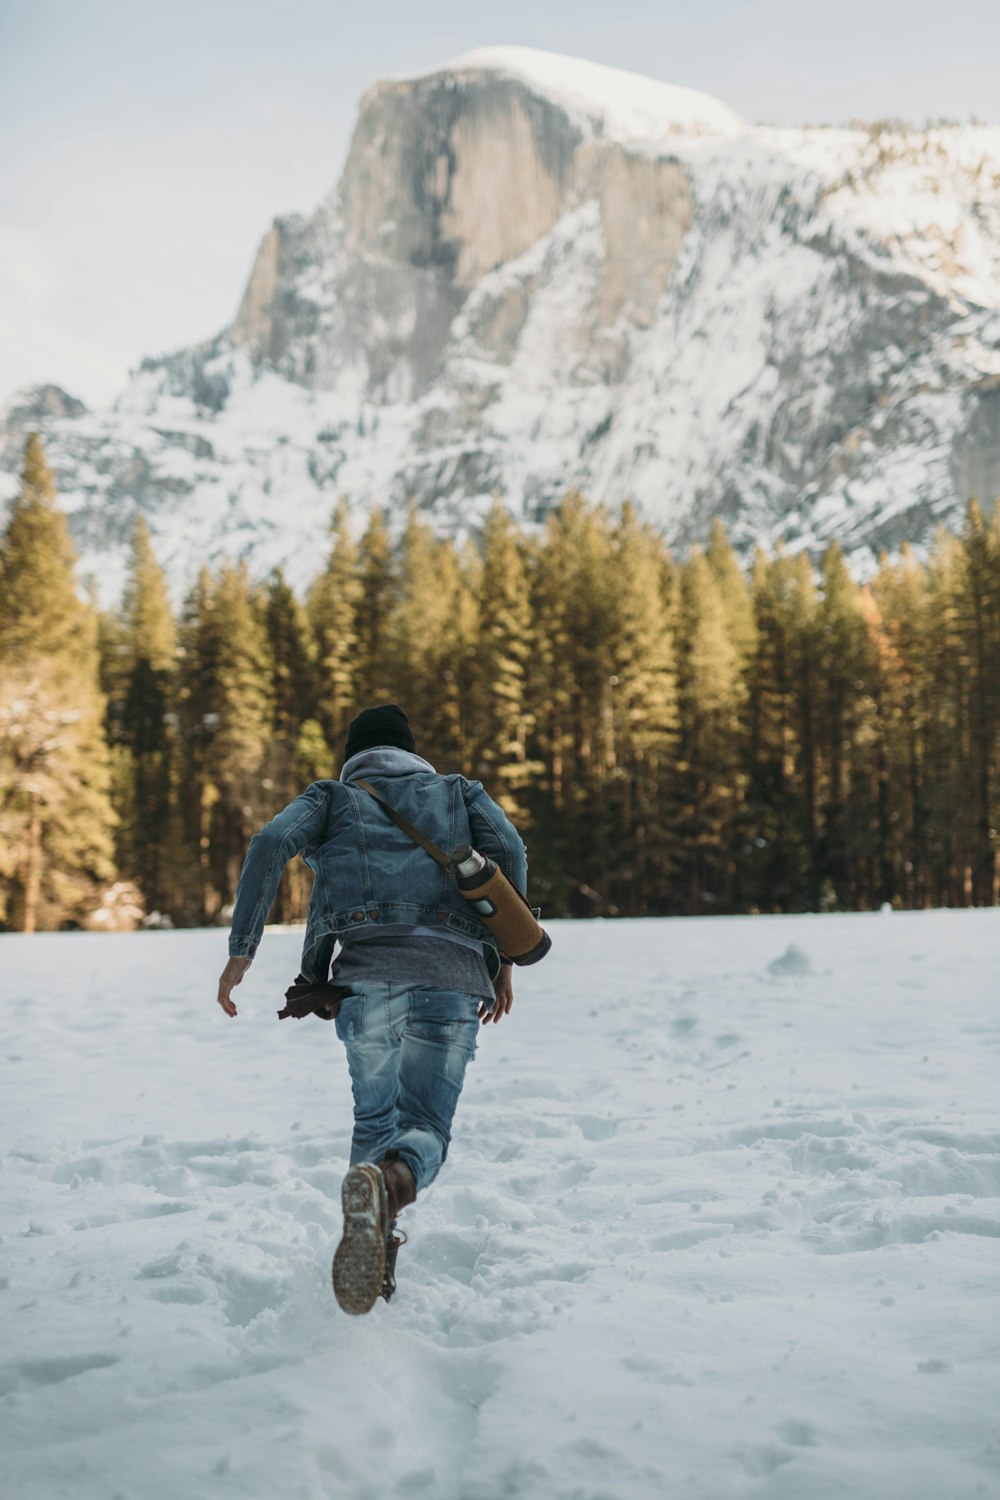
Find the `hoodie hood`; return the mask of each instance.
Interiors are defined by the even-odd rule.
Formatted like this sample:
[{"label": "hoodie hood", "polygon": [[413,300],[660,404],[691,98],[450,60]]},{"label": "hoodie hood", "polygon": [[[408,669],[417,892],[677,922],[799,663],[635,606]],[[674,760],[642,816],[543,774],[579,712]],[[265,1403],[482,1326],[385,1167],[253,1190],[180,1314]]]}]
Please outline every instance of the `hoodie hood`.
[{"label": "hoodie hood", "polygon": [[358,752],[344,763],[339,779],[346,782],[360,777],[365,778],[375,776],[399,776],[421,772],[437,774],[433,765],[418,755],[392,746],[380,746],[366,749]]}]

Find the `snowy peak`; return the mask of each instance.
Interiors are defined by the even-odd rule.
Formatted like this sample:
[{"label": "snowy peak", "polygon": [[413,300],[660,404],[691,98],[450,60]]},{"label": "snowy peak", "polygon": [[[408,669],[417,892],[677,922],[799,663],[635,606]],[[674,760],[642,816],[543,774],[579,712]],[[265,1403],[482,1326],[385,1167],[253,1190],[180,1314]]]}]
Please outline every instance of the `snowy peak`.
[{"label": "snowy peak", "polygon": [[728,136],[742,132],[747,126],[735,112],[710,96],[688,88],[662,83],[649,77],[587,61],[532,48],[500,46],[472,50],[424,77],[488,74],[518,82],[562,108],[575,122],[586,126],[609,139],[623,142],[658,141],[673,134]]},{"label": "snowy peak", "polygon": [[84,562],[113,593],[116,562],[135,513],[143,512],[179,592],[201,561],[243,556],[259,574],[280,563],[297,586],[312,576],[335,499],[399,508],[414,499],[444,530],[472,530],[496,494],[522,519],[537,521],[570,488],[611,505],[632,498],[677,546],[702,539],[720,514],[738,545],[820,549],[835,537],[862,571],[883,548],[928,541],[939,524],[955,525],[970,494],[989,504],[1000,482],[1000,127],[781,129],[747,126],[718,100],[590,63],[519,48],[489,48],[417,77],[378,83],[364,96],[342,177],[313,214],[278,217],[266,233],[235,320],[212,341],[142,365],[110,411],[87,412],[51,389],[22,401],[0,432],[0,501],[14,492],[24,430],[42,430]]}]

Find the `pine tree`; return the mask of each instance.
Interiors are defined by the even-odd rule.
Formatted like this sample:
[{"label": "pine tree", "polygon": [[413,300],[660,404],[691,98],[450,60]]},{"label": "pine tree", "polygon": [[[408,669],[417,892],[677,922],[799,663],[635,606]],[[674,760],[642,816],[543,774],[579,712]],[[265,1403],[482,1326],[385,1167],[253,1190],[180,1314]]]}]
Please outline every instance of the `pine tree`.
[{"label": "pine tree", "polygon": [[359,626],[358,613],[362,590],[358,553],[352,539],[346,503],[340,502],[335,510],[331,525],[332,546],[326,566],[313,584],[308,596],[307,611],[316,645],[317,715],[328,745],[338,753],[359,699]]},{"label": "pine tree", "polygon": [[969,767],[973,761],[973,718],[975,711],[964,607],[965,567],[960,541],[942,531],[937,535],[927,566],[927,642],[926,669],[934,712],[927,728],[927,836],[934,904],[961,906],[972,900],[972,873],[975,838],[975,801],[969,797]]},{"label": "pine tree", "polygon": [[[271,667],[272,709],[271,736],[263,759],[261,786],[265,799],[270,799],[275,810],[289,802],[313,780],[332,774],[332,760],[316,716],[318,709],[316,650],[308,616],[279,570],[274,571],[262,596],[260,609]],[[304,918],[312,882],[308,867],[299,859],[287,866],[275,902],[276,920],[292,921]]]},{"label": "pine tree", "polygon": [[200,922],[205,919],[209,882],[208,810],[205,806],[207,781],[207,749],[214,720],[213,685],[218,662],[208,654],[213,641],[207,628],[211,604],[212,582],[208,567],[203,567],[185,598],[179,626],[178,667],[175,694],[178,718],[178,751],[176,776],[180,814],[182,883],[172,915],[183,922]]},{"label": "pine tree", "polygon": [[186,603],[181,635],[183,658],[179,695],[182,740],[181,773],[187,850],[198,879],[188,894],[188,914],[196,920],[212,919],[233,896],[249,837],[277,810],[273,790],[263,787],[273,715],[270,656],[265,631],[253,604],[245,570],[225,564],[214,581],[204,569]]},{"label": "pine tree", "polygon": [[262,623],[267,638],[272,668],[272,729],[275,736],[291,744],[296,740],[301,725],[318,714],[318,683],[316,665],[316,648],[307,614],[279,569],[273,572],[262,596]]},{"label": "pine tree", "polygon": [[882,729],[885,740],[886,769],[898,850],[894,892],[909,907],[927,906],[931,899],[928,847],[928,733],[936,710],[930,690],[928,618],[929,606],[926,571],[906,544],[896,565],[883,558],[872,587],[886,639],[882,677]]},{"label": "pine tree", "polygon": [[686,910],[695,915],[706,909],[727,910],[733,898],[734,872],[731,853],[740,797],[740,724],[747,693],[739,656],[730,631],[723,591],[704,554],[695,547],[681,569],[677,643],[679,726],[678,767],[678,823],[680,864],[683,871]]},{"label": "pine tree", "polygon": [[109,740],[115,760],[115,777],[121,821],[118,832],[118,863],[123,873],[138,881],[150,908],[162,909],[169,901],[173,811],[172,786],[174,740],[171,728],[171,694],[176,655],[176,631],[163,572],[154,555],[147,525],[140,516],[134,528],[120,618],[104,648]]},{"label": "pine tree", "polygon": [[505,506],[496,500],[486,518],[481,539],[482,560],[476,599],[475,650],[470,654],[475,667],[465,699],[470,717],[470,764],[511,817],[525,825],[528,811],[523,798],[534,771],[540,768],[528,760],[528,737],[533,724],[527,702],[527,669],[534,645],[525,546]]},{"label": "pine tree", "polygon": [[996,544],[1000,524],[990,529],[977,502],[969,503],[961,541],[963,562],[961,598],[962,628],[969,667],[972,708],[970,717],[971,767],[975,810],[971,857],[971,900],[978,905],[994,904],[998,893],[998,856],[1000,840],[994,817],[998,780],[998,735],[1000,731],[1000,547]]},{"label": "pine tree", "polygon": [[672,619],[663,597],[664,546],[659,536],[641,522],[633,506],[626,503],[613,534],[611,564],[618,583],[611,595],[611,673],[603,751],[609,778],[603,799],[607,864],[614,873],[612,896],[617,909],[636,915],[670,910],[672,872],[670,811],[672,766],[677,736],[677,677]]},{"label": "pine tree", "polygon": [[384,682],[389,696],[399,702],[409,716],[422,754],[442,769],[454,771],[466,764],[466,731],[462,663],[464,655],[474,649],[475,610],[471,592],[462,573],[454,542],[438,539],[426,521],[411,507],[398,551],[395,573],[395,598],[382,642],[387,664]]},{"label": "pine tree", "polygon": [[705,554],[706,560],[717,583],[723,608],[726,635],[735,650],[739,673],[744,686],[744,700],[733,726],[736,737],[733,748],[736,771],[729,866],[727,906],[739,910],[753,901],[748,882],[746,853],[753,837],[748,820],[747,792],[749,781],[749,731],[750,717],[746,695],[756,646],[756,631],[753,602],[748,579],[728,538],[723,522],[717,518],[713,524]]},{"label": "pine tree", "polygon": [[817,758],[815,628],[816,594],[810,564],[804,553],[792,559],[780,551],[769,558],[758,552],[751,567],[755,644],[748,677],[747,808],[739,847],[748,905],[764,911],[819,909],[821,894],[818,817],[819,777]]},{"label": "pine tree", "polygon": [[528,702],[534,726],[529,754],[544,766],[528,802],[539,853],[534,868],[541,894],[557,908],[585,912],[612,910],[606,828],[599,815],[608,772],[605,749],[609,728],[608,707],[613,689],[612,623],[619,580],[614,577],[611,521],[607,511],[587,505],[580,495],[569,495],[548,519],[541,544],[535,552],[530,577],[537,648],[530,662]]},{"label": "pine tree", "polygon": [[101,885],[112,878],[114,813],[110,805],[108,759],[102,724],[104,705],[98,681],[97,623],[93,611],[80,600],[75,583],[75,556],[39,437],[32,433],[26,444],[21,487],[0,545],[0,873],[7,924],[24,931],[80,919],[95,902]]},{"label": "pine tree", "polygon": [[354,674],[354,700],[352,712],[390,699],[393,683],[399,679],[398,664],[393,658],[389,622],[395,599],[396,582],[392,542],[384,513],[373,508],[359,548],[359,586],[355,628],[357,669]]},{"label": "pine tree", "polygon": [[756,640],[756,631],[752,598],[745,573],[728,538],[723,522],[717,518],[713,523],[708,544],[705,551],[705,558],[716,580],[725,613],[727,634],[736,652],[741,671],[746,671],[752,658]]},{"label": "pine tree", "polygon": [[870,692],[872,664],[869,639],[858,589],[847,568],[839,545],[831,543],[824,556],[822,568],[822,595],[816,619],[819,751],[823,768],[825,794],[822,809],[822,870],[836,905],[850,907],[866,904],[865,862],[873,855],[878,826],[868,791],[865,749],[872,741],[870,724],[873,708]]}]

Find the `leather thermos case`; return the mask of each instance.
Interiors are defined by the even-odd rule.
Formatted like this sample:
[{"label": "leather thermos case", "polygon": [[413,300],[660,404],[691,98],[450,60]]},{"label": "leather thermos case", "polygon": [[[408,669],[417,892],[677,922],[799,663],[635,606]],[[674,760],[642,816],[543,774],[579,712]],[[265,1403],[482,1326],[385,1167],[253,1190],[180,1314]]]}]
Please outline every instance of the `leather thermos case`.
[{"label": "leather thermos case", "polygon": [[459,890],[475,909],[478,919],[492,932],[503,955],[519,966],[534,964],[547,954],[551,946],[551,939],[538,922],[531,908],[493,860],[467,845],[453,851],[452,865]]}]

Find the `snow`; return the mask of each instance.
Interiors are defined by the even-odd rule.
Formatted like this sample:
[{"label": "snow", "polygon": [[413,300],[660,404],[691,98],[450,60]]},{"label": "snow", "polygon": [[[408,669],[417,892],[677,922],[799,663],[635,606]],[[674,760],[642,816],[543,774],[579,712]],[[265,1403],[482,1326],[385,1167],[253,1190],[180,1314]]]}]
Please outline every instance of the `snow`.
[{"label": "snow", "polygon": [[571,118],[609,138],[624,142],[652,140],[677,132],[726,136],[741,133],[747,126],[735,112],[721,102],[697,90],[663,83],[645,76],[580,59],[527,47],[501,46],[475,49],[423,76],[486,71],[517,80],[563,108]]},{"label": "snow", "polygon": [[328,1288],[351,1119],[345,1062],[332,1028],[316,1020],[276,1023],[280,992],[297,967],[300,932],[270,931],[227,1022],[213,1001],[226,943],[222,931],[0,938],[8,1009],[0,1081],[3,1141],[0,1427],[9,1492],[21,1500],[332,1499],[427,1495],[439,1500],[650,1500],[650,1496],[961,1500],[997,1494],[997,1238],[1000,1234],[996,971],[1000,911],[552,924],[553,955],[518,977],[511,1019],[484,1032],[460,1105],[452,1152],[439,1180],[407,1215],[396,1302],[358,1320],[340,1314]]}]

